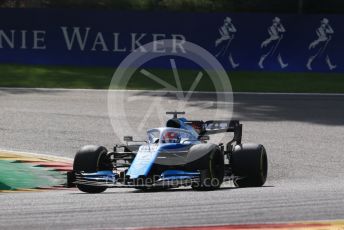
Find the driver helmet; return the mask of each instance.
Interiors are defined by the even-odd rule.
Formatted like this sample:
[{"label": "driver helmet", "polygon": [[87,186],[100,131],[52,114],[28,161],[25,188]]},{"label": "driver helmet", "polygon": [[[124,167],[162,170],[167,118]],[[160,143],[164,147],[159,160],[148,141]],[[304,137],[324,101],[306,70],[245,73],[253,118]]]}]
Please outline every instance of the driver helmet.
[{"label": "driver helmet", "polygon": [[168,131],[164,134],[163,141],[164,139],[164,143],[179,143],[180,141],[180,134],[177,132],[172,131]]}]

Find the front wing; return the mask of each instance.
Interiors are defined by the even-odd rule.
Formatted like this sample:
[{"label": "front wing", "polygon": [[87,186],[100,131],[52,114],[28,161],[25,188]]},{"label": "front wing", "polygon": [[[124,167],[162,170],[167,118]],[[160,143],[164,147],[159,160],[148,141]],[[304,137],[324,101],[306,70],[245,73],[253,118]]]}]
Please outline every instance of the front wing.
[{"label": "front wing", "polygon": [[177,170],[168,170],[161,174],[158,180],[152,181],[148,180],[148,178],[140,178],[133,180],[131,180],[125,177],[120,178],[119,174],[109,171],[99,171],[95,173],[82,173],[69,172],[67,178],[67,187],[75,187],[76,185],[80,185],[97,186],[111,188],[158,188],[156,187],[162,188],[166,187],[170,188],[172,187],[189,186],[194,183],[200,183],[200,172],[189,172]]}]

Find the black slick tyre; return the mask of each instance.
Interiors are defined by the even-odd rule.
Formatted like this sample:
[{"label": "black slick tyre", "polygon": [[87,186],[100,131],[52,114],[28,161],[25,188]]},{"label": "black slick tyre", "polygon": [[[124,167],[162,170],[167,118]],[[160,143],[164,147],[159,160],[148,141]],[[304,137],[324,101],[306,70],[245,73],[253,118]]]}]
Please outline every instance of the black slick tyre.
[{"label": "black slick tyre", "polygon": [[[80,149],[75,156],[73,166],[73,172],[80,172],[91,173],[103,170],[110,170],[109,165],[107,158],[107,148],[100,146],[88,145]],[[80,191],[88,193],[100,193],[105,191],[107,187],[85,185],[79,184],[78,183],[77,187]]]},{"label": "black slick tyre", "polygon": [[236,187],[258,187],[263,186],[266,181],[268,170],[268,163],[266,151],[263,145],[257,144],[243,144],[235,146],[235,147],[233,152],[231,156],[231,163],[232,171],[236,179],[234,179],[234,183]]}]

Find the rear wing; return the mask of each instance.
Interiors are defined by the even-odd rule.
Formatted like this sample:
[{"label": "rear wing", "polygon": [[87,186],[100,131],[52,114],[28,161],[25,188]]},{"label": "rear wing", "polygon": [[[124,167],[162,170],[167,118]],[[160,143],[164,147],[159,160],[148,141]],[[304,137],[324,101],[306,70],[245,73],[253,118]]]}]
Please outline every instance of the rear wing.
[{"label": "rear wing", "polygon": [[227,120],[229,121],[223,120],[211,120],[209,121],[204,121],[206,122],[200,121],[188,121],[187,124],[191,125],[199,134],[201,136],[215,134],[229,132],[233,132],[234,134],[233,141],[237,141],[237,144],[241,144],[242,134],[242,129],[243,125],[238,121],[240,120]]}]

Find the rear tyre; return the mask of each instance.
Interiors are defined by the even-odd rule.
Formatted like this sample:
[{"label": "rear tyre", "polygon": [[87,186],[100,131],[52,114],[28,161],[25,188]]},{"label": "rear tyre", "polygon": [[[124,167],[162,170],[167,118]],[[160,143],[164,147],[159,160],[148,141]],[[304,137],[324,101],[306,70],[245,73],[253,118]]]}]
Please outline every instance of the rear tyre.
[{"label": "rear tyre", "polygon": [[243,144],[235,146],[235,147],[231,157],[232,172],[237,178],[233,180],[236,187],[258,187],[263,186],[266,181],[268,169],[268,163],[266,151],[263,145],[253,144]]},{"label": "rear tyre", "polygon": [[[103,170],[111,170],[109,166],[109,162],[107,156],[107,148],[100,146],[89,145],[83,147],[79,150],[75,156],[73,166],[73,171],[78,172],[92,173]],[[104,192],[107,188],[105,187],[84,185],[78,184],[77,187],[80,191],[88,193],[99,193]]]},{"label": "rear tyre", "polygon": [[200,168],[199,169],[201,175],[200,177],[200,181],[191,185],[194,190],[211,190],[218,189],[221,185],[223,181],[224,175],[224,157],[222,153],[219,148],[215,145],[214,145],[210,147],[210,152],[203,157],[198,160],[202,161],[198,163],[197,164],[202,167]]}]

